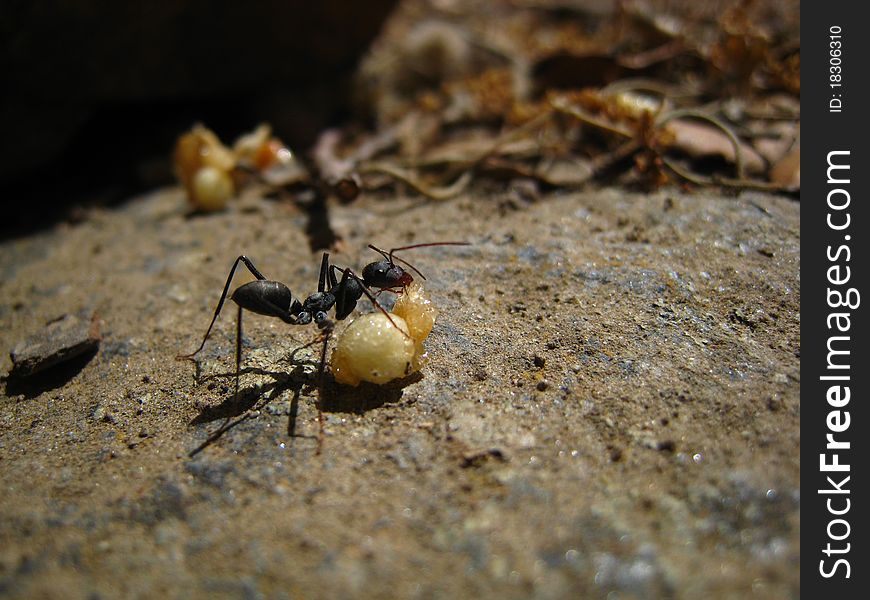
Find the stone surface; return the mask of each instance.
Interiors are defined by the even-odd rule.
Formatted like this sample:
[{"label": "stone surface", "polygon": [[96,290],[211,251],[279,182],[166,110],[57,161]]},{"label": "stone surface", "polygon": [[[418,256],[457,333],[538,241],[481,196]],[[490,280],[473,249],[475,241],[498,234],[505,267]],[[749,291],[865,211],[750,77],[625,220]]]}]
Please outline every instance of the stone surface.
[{"label": "stone surface", "polygon": [[[7,349],[63,310],[95,306],[104,324],[100,353],[61,387],[0,396],[0,591],[11,597],[117,597],[194,596],[286,598],[794,598],[799,597],[799,352],[800,348],[799,205],[787,198],[751,193],[730,197],[665,189],[648,195],[617,189],[547,195],[519,209],[505,209],[500,194],[475,189],[457,200],[438,203],[403,197],[369,196],[329,209],[344,248],[331,254],[336,264],[360,268],[378,257],[365,244],[386,248],[424,241],[468,239],[473,246],[421,249],[404,255],[427,276],[427,289],[441,314],[427,343],[431,359],[419,377],[395,386],[328,389],[323,450],[316,454],[318,427],[313,362],[319,354],[315,327],[294,327],[253,315],[245,318],[245,351],[239,400],[233,400],[234,307],[228,305],[200,358],[204,381],[196,385],[193,365],[173,358],[198,346],[233,260],[244,252],[261,270],[303,296],[316,288],[320,256],[308,250],[305,215],[288,203],[254,197],[224,213],[190,217],[179,189],[165,189],[32,237],[1,243],[0,346]],[[234,426],[192,458],[187,456],[228,420]]]},{"label": "stone surface", "polygon": [[40,330],[17,344],[9,355],[13,364],[12,377],[26,377],[71,360],[89,352],[94,352],[98,348],[100,339],[98,318],[96,314],[85,309],[79,314],[66,314],[48,323]]}]

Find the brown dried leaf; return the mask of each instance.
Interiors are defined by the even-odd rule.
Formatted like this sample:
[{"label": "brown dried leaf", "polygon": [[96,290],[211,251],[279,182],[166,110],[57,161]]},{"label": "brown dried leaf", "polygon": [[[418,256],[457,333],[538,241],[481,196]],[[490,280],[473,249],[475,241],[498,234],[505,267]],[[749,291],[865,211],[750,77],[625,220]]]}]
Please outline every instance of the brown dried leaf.
[{"label": "brown dried leaf", "polygon": [[754,143],[754,147],[769,164],[774,164],[778,162],[792,150],[799,135],[799,123],[793,122],[751,123],[749,129],[757,136]]},{"label": "brown dried leaf", "polygon": [[566,187],[575,187],[588,182],[595,172],[591,162],[578,157],[561,157],[543,161],[536,167],[536,176],[542,181],[553,186]]},{"label": "brown dried leaf", "polygon": [[[685,119],[676,119],[667,123],[663,129],[673,136],[671,146],[684,152],[692,158],[701,158],[714,156],[722,158],[730,163],[735,164],[737,159],[735,148],[728,136],[721,130],[711,125]],[[740,147],[745,172],[749,174],[758,174],[765,171],[765,162],[759,154],[749,146],[741,142]]]},{"label": "brown dried leaf", "polygon": [[[424,154],[418,162],[427,165],[452,164],[478,160],[481,157],[493,151],[494,141],[493,135],[481,136],[474,135],[467,137],[448,141],[433,148]],[[533,138],[522,138],[500,144],[497,149],[499,155],[506,156],[534,156],[540,152],[540,144]]]},{"label": "brown dried leaf", "polygon": [[798,146],[779,161],[772,167],[770,174],[771,181],[789,190],[800,190],[800,147]]}]

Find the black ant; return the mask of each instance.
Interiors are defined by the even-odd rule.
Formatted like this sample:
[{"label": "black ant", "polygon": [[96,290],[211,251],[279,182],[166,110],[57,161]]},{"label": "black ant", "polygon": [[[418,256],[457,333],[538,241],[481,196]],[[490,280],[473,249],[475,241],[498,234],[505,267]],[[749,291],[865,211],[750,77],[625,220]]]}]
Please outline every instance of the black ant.
[{"label": "black ant", "polygon": [[[229,297],[238,305],[236,334],[235,371],[235,397],[238,393],[242,346],[242,314],[244,310],[270,317],[278,318],[290,325],[305,325],[314,322],[324,335],[319,374],[321,386],[325,364],[327,341],[335,325],[326,314],[331,308],[335,307],[335,319],[343,320],[349,316],[364,293],[376,308],[385,314],[395,327],[395,322],[376,299],[376,295],[386,290],[401,294],[413,280],[413,276],[394,261],[398,261],[406,265],[424,279],[423,275],[416,267],[396,256],[396,252],[423,247],[449,245],[468,245],[468,242],[438,242],[411,245],[392,249],[386,252],[372,245],[368,247],[383,255],[383,260],[373,262],[365,266],[360,277],[348,268],[343,269],[331,264],[328,253],[323,253],[317,292],[310,295],[302,302],[295,298],[288,287],[280,282],[269,280],[257,269],[249,258],[243,255],[237,257],[230,271],[210,324],[200,345],[195,351],[176,358],[191,360],[202,350],[223,307],[236,269],[241,262],[257,280],[243,284],[235,289]],[[341,273],[340,281],[335,273]]]}]

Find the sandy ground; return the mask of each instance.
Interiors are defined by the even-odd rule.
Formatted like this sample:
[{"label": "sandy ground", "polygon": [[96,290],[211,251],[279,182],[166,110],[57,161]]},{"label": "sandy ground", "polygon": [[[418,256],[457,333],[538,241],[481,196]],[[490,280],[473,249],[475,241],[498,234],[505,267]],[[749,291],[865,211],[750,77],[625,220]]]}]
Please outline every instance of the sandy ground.
[{"label": "sandy ground", "polygon": [[[318,456],[315,366],[317,330],[256,316],[245,318],[245,372],[239,401],[233,400],[234,305],[227,306],[200,360],[204,381],[194,381],[194,364],[173,359],[199,344],[235,256],[247,253],[263,272],[303,296],[315,290],[320,257],[306,241],[306,215],[290,204],[250,195],[223,215],[189,216],[181,192],[169,188],[25,239],[3,242],[0,263],[0,371],[10,371],[9,350],[59,315],[91,309],[97,312],[103,336],[98,352],[50,374],[6,382],[0,408],[0,596],[26,598],[352,598],[799,598],[799,261],[799,204],[787,198],[748,193],[734,197],[666,190],[645,194],[614,189],[547,195],[532,204],[508,193],[477,191],[444,204],[403,197],[371,197],[331,209],[333,226],[345,239],[333,261],[358,268],[377,258],[365,245],[388,247],[425,241],[469,240],[473,246],[421,249],[404,255],[428,276],[427,287],[442,314],[427,345],[432,359],[419,376],[390,386],[324,389],[325,440]],[[229,418],[240,422],[194,457],[188,456]]]}]

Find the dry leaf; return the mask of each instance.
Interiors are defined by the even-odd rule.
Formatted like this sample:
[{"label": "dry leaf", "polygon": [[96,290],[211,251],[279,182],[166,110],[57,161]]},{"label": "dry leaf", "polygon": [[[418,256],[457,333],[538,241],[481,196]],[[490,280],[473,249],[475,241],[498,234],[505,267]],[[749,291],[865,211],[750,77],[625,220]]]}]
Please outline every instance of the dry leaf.
[{"label": "dry leaf", "polygon": [[789,190],[800,190],[800,147],[798,146],[784,157],[772,167],[770,175],[771,181]]},{"label": "dry leaf", "polygon": [[[671,146],[684,152],[693,158],[701,158],[714,156],[722,158],[732,164],[736,164],[736,153],[735,148],[728,136],[721,130],[711,125],[683,119],[676,119],[667,123],[664,129],[674,137]],[[740,146],[745,174],[758,174],[765,171],[765,162],[759,154],[749,146],[741,142]]]}]

